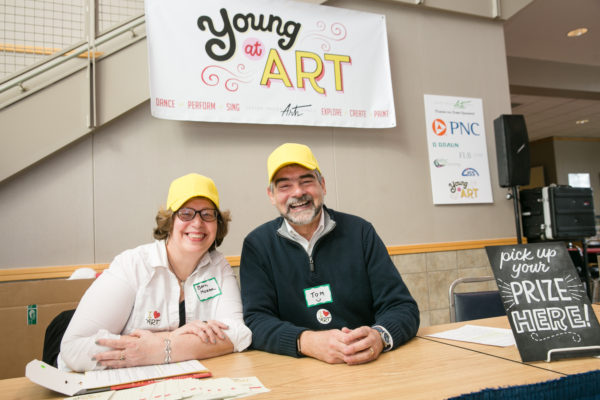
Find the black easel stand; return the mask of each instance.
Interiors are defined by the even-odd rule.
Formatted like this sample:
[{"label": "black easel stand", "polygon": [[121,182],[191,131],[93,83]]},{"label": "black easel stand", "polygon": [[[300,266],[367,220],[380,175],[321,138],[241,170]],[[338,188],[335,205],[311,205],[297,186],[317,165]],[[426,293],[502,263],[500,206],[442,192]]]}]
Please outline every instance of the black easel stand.
[{"label": "black easel stand", "polygon": [[554,360],[566,358],[585,357],[591,357],[600,358],[600,346],[595,345],[593,346],[586,346],[566,348],[560,348],[552,349],[547,352],[547,357],[546,362],[550,362]]},{"label": "black easel stand", "polygon": [[586,238],[582,238],[581,241],[582,245],[583,257],[583,266],[582,266],[588,297],[591,302],[592,298],[592,290],[591,286],[592,282],[591,275],[589,269],[588,258],[587,245]]}]

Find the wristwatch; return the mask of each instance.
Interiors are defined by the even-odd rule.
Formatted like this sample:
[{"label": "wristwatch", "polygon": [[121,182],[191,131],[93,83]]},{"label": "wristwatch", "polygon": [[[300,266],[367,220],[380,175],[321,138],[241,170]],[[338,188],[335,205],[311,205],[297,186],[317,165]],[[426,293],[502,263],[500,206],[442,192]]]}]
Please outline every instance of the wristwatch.
[{"label": "wristwatch", "polygon": [[392,337],[386,329],[379,325],[376,325],[372,327],[372,328],[378,331],[380,334],[383,344],[384,344],[383,351],[384,352],[391,350],[393,343]]}]

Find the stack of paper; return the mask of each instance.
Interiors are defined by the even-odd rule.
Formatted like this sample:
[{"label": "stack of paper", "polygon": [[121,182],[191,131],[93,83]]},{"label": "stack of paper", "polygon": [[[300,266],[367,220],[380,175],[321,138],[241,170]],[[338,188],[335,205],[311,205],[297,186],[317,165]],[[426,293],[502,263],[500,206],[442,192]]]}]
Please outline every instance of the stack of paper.
[{"label": "stack of paper", "polygon": [[33,360],[26,365],[26,377],[35,383],[60,393],[70,396],[98,391],[105,391],[115,387],[120,388],[124,385],[136,386],[141,382],[145,382],[174,377],[206,377],[211,375],[207,368],[197,360],[193,360],[176,363],[116,369],[108,369],[100,371],[90,371],[83,374],[65,372],[38,360]]}]

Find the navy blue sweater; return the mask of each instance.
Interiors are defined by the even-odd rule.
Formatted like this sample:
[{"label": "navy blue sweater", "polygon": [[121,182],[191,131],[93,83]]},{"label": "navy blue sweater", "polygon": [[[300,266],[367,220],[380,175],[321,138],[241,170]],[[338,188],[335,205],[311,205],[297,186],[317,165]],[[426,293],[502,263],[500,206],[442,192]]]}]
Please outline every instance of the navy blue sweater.
[{"label": "navy blue sweater", "polygon": [[[419,326],[419,313],[417,305],[392,262],[385,246],[370,223],[361,218],[324,208],[336,224],[335,228],[317,241],[312,254],[314,272],[310,266],[310,257],[301,245],[280,235],[277,231],[283,222],[281,217],[259,226],[245,238],[241,255],[240,272],[244,319],[253,334],[253,348],[284,355],[297,356],[296,339],[303,330],[325,330],[377,325],[385,327],[393,337],[394,348],[415,336]],[[329,284],[333,302],[309,307],[305,297],[305,289]],[[330,313],[331,321],[325,324],[317,320],[317,312],[323,309]]]}]

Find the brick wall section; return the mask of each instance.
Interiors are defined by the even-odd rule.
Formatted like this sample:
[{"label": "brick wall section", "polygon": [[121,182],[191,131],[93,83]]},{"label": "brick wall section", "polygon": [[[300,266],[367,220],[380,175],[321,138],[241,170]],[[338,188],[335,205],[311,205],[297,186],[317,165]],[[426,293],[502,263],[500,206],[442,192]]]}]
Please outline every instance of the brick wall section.
[{"label": "brick wall section", "polygon": [[[492,270],[486,254],[485,249],[476,249],[472,250],[465,250],[399,255],[392,256],[393,261],[419,306],[421,317],[421,327],[442,324],[450,322],[448,292],[451,283],[456,279],[462,277],[493,276]],[[494,281],[488,282],[461,285],[463,290],[497,290]]]}]

